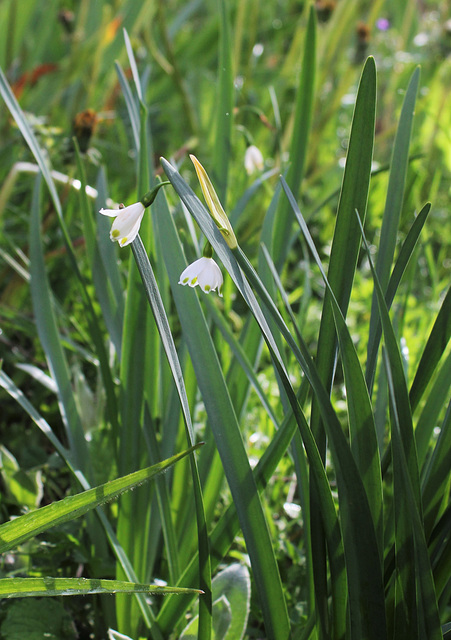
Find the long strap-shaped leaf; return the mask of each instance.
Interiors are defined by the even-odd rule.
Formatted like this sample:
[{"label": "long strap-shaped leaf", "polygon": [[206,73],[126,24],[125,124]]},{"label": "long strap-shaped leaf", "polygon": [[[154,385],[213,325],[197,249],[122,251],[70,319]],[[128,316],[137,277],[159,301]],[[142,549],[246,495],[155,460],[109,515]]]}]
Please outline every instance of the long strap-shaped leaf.
[{"label": "long strap-shaped leaf", "polygon": [[[81,487],[86,490],[91,488],[88,481],[81,470],[74,464],[71,453],[63,446],[52,430],[50,426],[31,404],[27,399],[22,392],[4,372],[0,369],[0,386],[5,389],[8,394],[18,402],[49,441],[67,465],[74,478],[78,481]],[[97,509],[96,513],[104,529],[114,554],[121,565],[127,578],[131,582],[138,582],[137,578],[132,565],[127,555],[118,540],[105,514],[101,509]],[[144,620],[149,628],[154,618],[153,612],[146,598],[141,594],[137,593],[136,595]],[[157,626],[153,637],[157,640],[163,640],[162,636]]]},{"label": "long strap-shaped leaf", "polygon": [[51,298],[52,297],[46,271],[42,246],[40,226],[40,212],[41,176],[37,176],[32,200],[30,226],[30,257],[31,293],[38,334],[45,352],[52,376],[57,386],[60,409],[62,415],[71,452],[78,467],[89,475],[89,456],[83,428],[72,389],[68,364],[61,343]]},{"label": "long strap-shaped leaf", "polygon": [[[296,424],[292,412],[284,420],[253,472],[254,477],[259,491],[263,490],[268,483],[294,435]],[[235,504],[231,503],[216,525],[210,536],[211,544],[212,566],[213,571],[218,566],[231,546],[240,526]],[[158,615],[157,620],[162,629],[171,629],[174,621],[178,622],[185,611],[191,599],[181,598],[167,598],[164,602],[161,610]],[[180,577],[179,584],[195,584],[197,577],[197,557],[195,555]]]},{"label": "long strap-shaped leaf", "polygon": [[213,165],[215,180],[218,185],[219,197],[225,203],[227,191],[229,157],[230,157],[234,99],[234,75],[232,65],[232,45],[230,35],[229,15],[230,9],[227,0],[219,0],[219,48],[218,71],[218,87],[216,107],[216,124]]},{"label": "long strap-shaped leaf", "polygon": [[[186,428],[188,442],[193,445],[195,440],[187,398],[183,380],[183,375],[167,317],[156,281],[146,252],[141,240],[139,234],[132,244],[133,253],[148,299],[172,373],[179,397]],[[198,530],[199,554],[199,573],[200,585],[206,596],[200,604],[199,640],[208,640],[211,632],[211,568],[208,535],[203,503],[202,492],[196,461],[193,456],[190,456],[193,480],[193,488],[195,496],[196,515]]]},{"label": "long strap-shaped leaf", "polygon": [[[376,70],[373,58],[369,58],[363,70],[357,95],[353,117],[345,168],[340,195],[328,271],[328,279],[344,317],[346,314],[355,271],[360,241],[353,211],[357,208],[361,216],[365,218],[371,169],[375,119],[376,89]],[[335,369],[335,361],[337,340],[332,307],[329,301],[330,293],[326,291],[322,312],[318,341],[316,362],[320,378],[328,392],[331,386]],[[319,517],[315,494],[312,487],[311,496],[311,534],[314,557],[317,563],[315,571],[315,587],[319,595],[325,591],[326,571],[324,552],[322,548],[322,524]],[[313,397],[311,427],[317,441],[321,455],[325,459],[325,436],[321,421],[317,397]],[[326,605],[323,601],[323,610]]]},{"label": "long strap-shaped leaf", "polygon": [[[355,215],[356,209],[363,220],[365,219],[370,179],[374,134],[376,96],[376,69],[374,59],[369,57],[363,70],[356,100],[349,143],[332,244],[328,272],[328,280],[345,318],[348,305],[361,241],[358,224]],[[329,293],[326,291],[321,320],[316,361],[319,374],[325,385],[326,389],[330,388],[334,370],[336,338],[332,307],[329,303]],[[317,418],[317,404],[313,403],[312,427],[316,436],[318,431]]]},{"label": "long strap-shaped leaf", "polygon": [[374,526],[376,531],[380,558],[382,563],[383,551],[383,512],[382,481],[378,446],[372,408],[365,380],[352,339],[344,318],[326,275],[320,258],[306,223],[288,186],[282,176],[281,181],[305,238],[320,271],[330,296],[339,343],[345,379],[350,432],[351,436],[351,448],[367,493],[368,501],[372,514]]},{"label": "long strap-shaped leaf", "polygon": [[161,473],[201,445],[195,446],[160,463],[85,491],[74,496],[70,496],[25,514],[5,523],[0,526],[0,553],[10,550],[51,527],[70,521],[115,498]]},{"label": "long strap-shaped leaf", "polygon": [[[290,383],[286,372],[265,319],[253,293],[242,273],[236,261],[238,259],[258,292],[307,376],[318,398],[324,421],[328,429],[328,434],[334,447],[334,459],[337,465],[337,473],[341,478],[343,508],[346,512],[350,508],[347,524],[352,523],[348,530],[348,552],[362,558],[367,565],[366,576],[373,575],[372,595],[368,602],[360,593],[359,608],[362,617],[356,618],[355,633],[358,638],[360,623],[368,629],[369,637],[385,638],[385,608],[383,596],[382,581],[376,538],[367,499],[359,473],[338,419],[331,405],[329,397],[320,380],[315,366],[304,343],[299,347],[293,339],[272,300],[253,269],[239,249],[230,252],[221,234],[199,200],[174,168],[167,161],[161,159],[166,173],[180,197],[197,221],[229,272],[259,324],[272,355],[273,359],[298,422],[314,475],[314,482],[323,490],[323,476],[317,465],[318,461],[318,451]],[[323,492],[320,502],[321,507],[327,515],[327,491]],[[356,569],[362,571],[362,567],[354,565]],[[331,548],[330,552],[335,553],[337,548]],[[346,494],[351,490],[352,498]]]},{"label": "long strap-shaped leaf", "polygon": [[[198,300],[192,290],[183,288],[175,284],[172,291],[197,379],[217,446],[238,514],[243,532],[262,606],[268,638],[281,639],[289,637],[289,623],[281,583],[267,526],[250,465],[245,450],[240,430],[209,331]],[[186,265],[173,222],[166,206],[161,206],[159,214],[154,217],[170,281],[176,283]]]},{"label": "long strap-shaped leaf", "polygon": [[[409,150],[414,114],[415,104],[421,70],[417,67],[412,76],[404,99],[393,149],[385,208],[383,216],[378,254],[376,264],[376,269],[383,291],[385,291],[389,281],[390,271],[393,260],[404,193],[404,189],[409,159]],[[371,392],[375,374],[378,341],[376,329],[379,319],[376,293],[373,294],[367,350],[367,368],[366,375],[368,386]]]},{"label": "long strap-shaped leaf", "polygon": [[166,587],[148,584],[133,583],[115,580],[101,579],[71,578],[58,578],[47,577],[43,578],[6,578],[0,579],[0,598],[4,597],[11,598],[31,596],[66,596],[96,594],[135,593],[146,593],[150,595],[191,594],[195,593],[202,594],[200,590],[186,588]]},{"label": "long strap-shaped leaf", "polygon": [[415,377],[411,386],[409,397],[413,411],[418,404],[440,359],[448,344],[451,337],[451,286],[447,292],[438,315],[436,319],[432,330],[422,354]]},{"label": "long strap-shaped leaf", "polygon": [[391,411],[393,463],[394,471],[394,502],[396,529],[395,543],[397,563],[394,632],[396,637],[407,633],[410,637],[420,639],[424,637],[439,639],[441,636],[437,605],[429,557],[424,535],[418,466],[409,399],[402,363],[401,355],[380,284],[372,262],[362,225],[358,219],[374,282],[382,324],[386,348],[384,359],[389,387]]}]

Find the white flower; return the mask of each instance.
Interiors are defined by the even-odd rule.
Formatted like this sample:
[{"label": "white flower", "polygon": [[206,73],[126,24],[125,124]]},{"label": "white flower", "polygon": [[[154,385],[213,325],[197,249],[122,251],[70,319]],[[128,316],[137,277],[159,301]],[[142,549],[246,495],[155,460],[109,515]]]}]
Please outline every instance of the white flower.
[{"label": "white flower", "polygon": [[260,150],[254,145],[249,145],[246,150],[244,159],[244,163],[246,171],[249,175],[253,174],[256,170],[260,171],[263,170],[264,164],[264,159],[262,154]]},{"label": "white flower", "polygon": [[118,210],[106,209],[101,208],[100,213],[107,216],[116,218],[114,221],[110,231],[110,239],[113,241],[118,241],[119,245],[123,247],[129,244],[134,240],[138,233],[145,210],[144,204],[138,202]]},{"label": "white flower", "polygon": [[182,273],[178,283],[184,285],[189,284],[190,288],[198,285],[207,294],[211,291],[218,290],[218,295],[222,298],[222,293],[223,277],[220,269],[216,262],[211,257],[203,257],[190,264]]}]

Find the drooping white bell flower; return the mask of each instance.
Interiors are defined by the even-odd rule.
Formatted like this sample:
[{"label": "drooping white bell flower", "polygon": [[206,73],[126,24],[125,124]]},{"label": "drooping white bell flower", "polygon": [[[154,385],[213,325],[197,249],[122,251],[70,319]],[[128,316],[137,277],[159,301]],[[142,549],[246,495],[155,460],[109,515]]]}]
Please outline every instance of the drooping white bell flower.
[{"label": "drooping white bell flower", "polygon": [[146,208],[150,206],[154,201],[160,188],[171,183],[168,181],[160,182],[142,197],[139,202],[133,204],[126,207],[121,204],[119,209],[100,209],[99,214],[117,218],[114,221],[110,231],[110,240],[118,242],[121,247],[126,246],[134,241],[139,231],[141,222]]},{"label": "drooping white bell flower", "polygon": [[250,175],[257,171],[262,171],[264,166],[264,159],[262,154],[260,150],[254,145],[249,145],[246,150],[244,159],[244,163],[246,171]]},{"label": "drooping white bell flower", "polygon": [[223,276],[219,267],[213,258],[204,256],[191,264],[182,272],[178,284],[185,285],[189,284],[190,288],[198,285],[207,294],[217,289],[218,295],[222,297]]},{"label": "drooping white bell flower", "polygon": [[115,210],[111,209],[101,209],[100,214],[115,218],[110,231],[110,240],[118,242],[121,247],[128,245],[135,239],[139,231],[141,222],[145,211],[145,206],[140,202],[138,202],[123,208]]}]

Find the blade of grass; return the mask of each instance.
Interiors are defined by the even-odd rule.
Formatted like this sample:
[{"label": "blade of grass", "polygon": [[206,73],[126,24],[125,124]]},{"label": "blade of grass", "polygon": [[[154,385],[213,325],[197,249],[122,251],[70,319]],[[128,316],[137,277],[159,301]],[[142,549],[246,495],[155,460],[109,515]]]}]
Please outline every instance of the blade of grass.
[{"label": "blade of grass", "polygon": [[443,507],[446,504],[450,486],[449,461],[451,457],[451,403],[450,401],[445,417],[441,426],[440,433],[432,454],[427,464],[422,481],[422,497],[424,508],[424,526],[426,538],[429,539],[433,528],[437,519],[441,514]]},{"label": "blade of grass", "polygon": [[[383,290],[385,293],[389,280],[391,267],[393,260],[403,200],[409,157],[409,149],[413,123],[415,105],[421,70],[417,67],[411,77],[405,96],[401,112],[390,165],[390,171],[385,208],[383,216],[378,254],[376,262],[376,270]],[[376,326],[379,324],[377,298],[373,291],[372,306],[367,351],[367,364],[366,377],[370,394],[373,386],[376,367],[377,347],[378,343]]]},{"label": "blade of grass", "polygon": [[31,213],[29,241],[30,247],[30,271],[31,279],[30,284],[34,313],[39,337],[45,353],[52,376],[57,386],[60,409],[70,449],[78,468],[90,475],[90,466],[89,453],[81,420],[77,408],[72,388],[68,364],[60,340],[53,305],[51,301],[52,297],[46,271],[42,246],[40,226],[40,211],[41,177],[37,176],[33,193]]},{"label": "blade of grass", "polygon": [[327,277],[318,253],[305,221],[290,190],[283,177],[281,177],[282,186],[299,224],[301,230],[319,269],[330,297],[339,343],[345,380],[347,402],[351,440],[351,449],[360,472],[365,488],[377,537],[380,561],[382,562],[384,540],[383,539],[383,507],[382,484],[379,451],[372,407],[366,383],[352,339],[344,318]]},{"label": "blade of grass", "polygon": [[162,462],[88,490],[74,496],[70,496],[25,514],[5,523],[0,526],[0,553],[10,550],[51,527],[73,520],[93,509],[115,498],[161,473],[173,464],[199,447],[199,444]]},{"label": "blade of grass", "polygon": [[[185,422],[187,439],[190,444],[194,444],[194,436],[186,393],[183,380],[183,376],[167,318],[155,278],[146,252],[139,235],[132,243],[133,253],[146,293],[171,370],[172,375],[177,389]],[[196,461],[194,456],[190,456],[190,460],[196,509],[196,518],[198,530],[199,560],[199,575],[200,585],[205,595],[199,604],[199,640],[209,640],[211,633],[211,614],[212,610],[211,591],[211,566],[209,544],[202,494]]]},{"label": "blade of grass", "polygon": [[428,552],[424,536],[422,506],[420,490],[418,464],[406,381],[404,375],[401,356],[384,297],[383,292],[372,262],[360,218],[356,215],[358,219],[374,282],[383,329],[386,348],[385,365],[389,387],[391,410],[393,465],[394,471],[394,496],[396,531],[395,543],[397,567],[394,630],[395,635],[403,634],[408,630],[409,636],[419,640],[424,637],[439,638],[440,630],[436,599]]},{"label": "blade of grass", "polygon": [[410,390],[409,397],[413,412],[418,405],[434,372],[439,361],[447,346],[451,336],[451,286],[447,292],[423,352]]},{"label": "blade of grass", "polygon": [[[1,369],[0,372],[0,385],[22,407],[41,431],[55,448],[58,453],[67,465],[72,474],[83,489],[87,490],[91,488],[89,483],[81,470],[73,463],[71,454],[61,443],[54,433],[49,425],[35,409],[13,382]],[[114,554],[123,569],[125,575],[130,582],[138,582],[137,578],[129,559],[119,542],[107,518],[101,509],[96,509],[96,513],[104,529]],[[147,626],[150,627],[154,616],[153,612],[149,604],[143,595],[136,594],[136,598]],[[163,640],[162,635],[157,626],[152,633],[153,640]]]},{"label": "blade of grass", "polygon": [[36,596],[66,596],[96,594],[134,593],[141,592],[150,595],[161,595],[195,593],[199,594],[203,592],[196,590],[161,586],[146,584],[140,584],[114,580],[75,578],[58,578],[47,577],[43,578],[6,578],[0,579],[0,597],[10,598]]}]

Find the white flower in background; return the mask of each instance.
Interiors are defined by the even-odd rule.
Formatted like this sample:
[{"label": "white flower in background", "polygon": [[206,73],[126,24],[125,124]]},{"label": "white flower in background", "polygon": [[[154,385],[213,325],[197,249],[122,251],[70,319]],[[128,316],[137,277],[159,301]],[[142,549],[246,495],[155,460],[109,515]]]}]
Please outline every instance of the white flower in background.
[{"label": "white flower in background", "polygon": [[189,284],[190,287],[195,287],[197,284],[206,294],[217,289],[219,297],[222,297],[223,276],[219,267],[213,258],[204,256],[191,264],[182,272],[179,280],[179,284],[184,285]]},{"label": "white flower in background", "polygon": [[262,171],[264,166],[264,159],[262,154],[260,150],[254,145],[249,145],[246,150],[244,159],[244,163],[246,171],[250,175],[257,171]]},{"label": "white flower in background", "polygon": [[100,214],[116,218],[114,221],[110,231],[110,240],[118,242],[121,247],[128,245],[134,240],[138,233],[145,210],[145,206],[140,201],[126,207],[115,210],[111,209],[101,209]]}]

